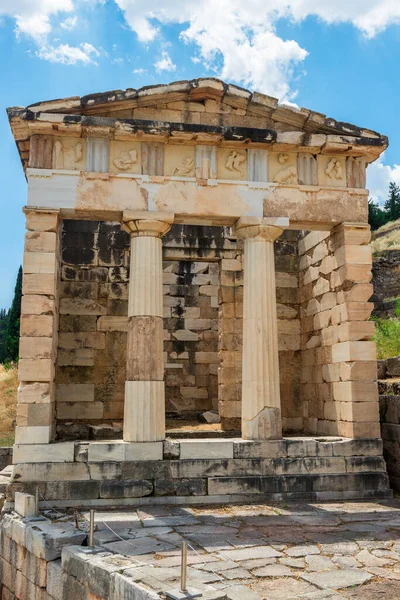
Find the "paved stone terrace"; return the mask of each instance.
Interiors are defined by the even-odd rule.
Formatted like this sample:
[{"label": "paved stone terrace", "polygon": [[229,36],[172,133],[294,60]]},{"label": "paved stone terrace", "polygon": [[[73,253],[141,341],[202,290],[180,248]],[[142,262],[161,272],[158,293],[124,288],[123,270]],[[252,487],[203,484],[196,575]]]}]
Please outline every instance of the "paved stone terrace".
[{"label": "paved stone terrace", "polygon": [[[148,589],[159,593],[179,586],[181,541],[186,540],[196,551],[189,549],[188,560],[188,585],[203,590],[207,598],[213,590],[221,590],[233,600],[287,600],[310,599],[338,600],[342,598],[399,600],[400,596],[400,500],[371,503],[289,504],[191,508],[179,507],[151,507],[128,512],[96,512],[97,530],[94,541],[106,550],[119,555],[124,573]],[[117,536],[107,528],[103,520],[113,529]]]}]

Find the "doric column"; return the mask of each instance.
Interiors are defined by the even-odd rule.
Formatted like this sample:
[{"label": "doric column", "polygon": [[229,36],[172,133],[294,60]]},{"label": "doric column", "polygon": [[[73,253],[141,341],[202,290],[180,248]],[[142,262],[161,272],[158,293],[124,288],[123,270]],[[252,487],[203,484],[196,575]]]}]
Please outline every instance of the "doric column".
[{"label": "doric column", "polygon": [[125,386],[124,440],[131,442],[149,442],[160,441],[165,438],[165,403],[163,349],[163,296],[162,273],[162,236],[170,230],[174,215],[170,213],[151,213],[143,211],[123,213],[123,228],[131,234],[131,249],[128,315],[129,319],[127,349],[127,378]]},{"label": "doric column", "polygon": [[235,232],[237,236],[244,239],[244,294],[243,317],[242,398],[242,439],[262,440],[267,439],[279,439],[282,435],[280,397],[277,321],[274,252],[274,241],[288,224],[288,219],[284,218],[271,219],[252,217],[239,218],[235,225]]}]

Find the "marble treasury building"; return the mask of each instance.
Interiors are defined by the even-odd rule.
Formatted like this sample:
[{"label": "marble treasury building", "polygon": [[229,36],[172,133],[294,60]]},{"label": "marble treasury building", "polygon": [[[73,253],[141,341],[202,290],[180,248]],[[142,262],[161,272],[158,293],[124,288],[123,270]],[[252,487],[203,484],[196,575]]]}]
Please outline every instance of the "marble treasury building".
[{"label": "marble treasury building", "polygon": [[[7,111],[28,184],[21,329],[17,421],[13,471],[6,498],[11,507],[16,490],[32,493],[36,486],[53,506],[127,506],[162,503],[209,503],[269,499],[339,499],[384,497],[390,494],[380,438],[374,325],[369,319],[372,310],[371,255],[365,168],[387,148],[387,138],[369,130],[335,120],[317,112],[280,105],[276,99],[210,78],[48,101]],[[218,411],[220,424],[199,427],[198,416],[206,411]]]}]

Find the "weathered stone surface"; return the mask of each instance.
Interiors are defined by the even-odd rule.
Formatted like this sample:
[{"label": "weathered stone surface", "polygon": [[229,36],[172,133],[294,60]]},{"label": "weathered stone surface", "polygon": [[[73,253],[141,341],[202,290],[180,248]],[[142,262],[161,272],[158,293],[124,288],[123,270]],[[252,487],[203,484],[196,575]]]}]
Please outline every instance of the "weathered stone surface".
[{"label": "weathered stone surface", "polygon": [[15,492],[15,511],[23,517],[32,517],[36,515],[35,497],[31,495],[19,492]]},{"label": "weathered stone surface", "polygon": [[314,584],[323,589],[342,589],[358,585],[363,584],[371,579],[372,575],[364,571],[352,569],[348,570],[340,569],[342,570],[336,570],[319,573],[302,574],[302,578],[311,583]]},{"label": "weathered stone surface", "polygon": [[151,481],[141,480],[137,480],[131,481],[127,480],[123,481],[111,480],[110,481],[102,482],[100,489],[100,498],[138,498],[147,496],[153,492],[153,485]]}]

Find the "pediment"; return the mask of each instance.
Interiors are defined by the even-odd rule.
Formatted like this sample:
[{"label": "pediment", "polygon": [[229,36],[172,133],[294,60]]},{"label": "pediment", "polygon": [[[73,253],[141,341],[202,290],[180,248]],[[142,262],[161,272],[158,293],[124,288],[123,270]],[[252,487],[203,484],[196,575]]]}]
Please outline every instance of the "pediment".
[{"label": "pediment", "polygon": [[251,92],[243,88],[212,78],[206,78],[187,81],[180,81],[165,85],[148,86],[138,89],[116,90],[84,96],[39,102],[26,107],[16,107],[8,109],[8,117],[25,167],[29,150],[29,138],[33,133],[76,136],[101,135],[116,140],[141,135],[144,140],[174,136],[177,142],[189,141],[195,136],[203,143],[211,139],[215,143],[225,142],[233,144],[273,144],[276,151],[289,151],[295,148],[305,152],[318,153],[322,152],[365,157],[367,162],[373,162],[388,146],[387,138],[371,130],[338,121],[323,114],[304,108],[297,108],[279,103],[277,99],[258,92]]}]

